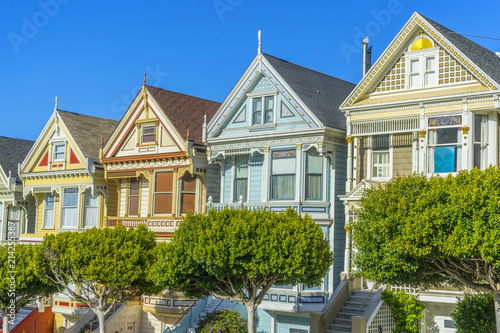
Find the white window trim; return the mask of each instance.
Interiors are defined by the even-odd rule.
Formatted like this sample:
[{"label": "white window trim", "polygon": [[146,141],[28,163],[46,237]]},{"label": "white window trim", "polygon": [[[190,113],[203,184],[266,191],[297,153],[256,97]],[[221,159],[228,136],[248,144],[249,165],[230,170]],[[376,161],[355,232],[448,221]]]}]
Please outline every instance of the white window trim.
[{"label": "white window trim", "polygon": [[[101,204],[101,196],[98,190],[94,192],[94,196],[97,196],[97,206],[95,206],[96,209],[97,207],[97,218],[96,225],[94,226],[84,226],[86,216],[85,215],[85,209],[87,208],[85,204],[85,197],[87,190],[92,196],[92,192],[91,189],[87,188],[86,190],[82,192],[83,196],[82,201],[83,199],[83,207],[82,218],[83,216],[82,224],[82,228],[85,229],[90,229],[94,227],[99,228],[100,228],[101,214],[101,208],[100,210]],[[94,208],[94,206],[89,207]]]},{"label": "white window trim", "polygon": [[[317,149],[315,150],[319,152],[316,146],[312,146],[302,151],[301,171],[301,179],[302,187],[301,195],[302,201],[313,202],[327,202],[327,186],[326,182],[328,177],[327,176],[327,159],[326,155],[320,156],[322,159],[322,182],[321,187],[322,199],[306,199],[306,186],[307,164],[307,152],[312,149]],[[296,176],[296,182],[297,180],[297,174]]]},{"label": "white window trim", "polygon": [[[79,186],[78,186],[66,186],[61,188],[61,192],[59,210],[59,229],[70,230],[75,230],[79,229],[80,224],[80,220],[81,196],[81,192]],[[77,210],[78,211],[77,220],[76,226],[64,226],[63,215],[63,211],[64,193],[64,189],[67,188],[74,188],[76,187],[78,189],[78,193]]]},{"label": "white window trim", "polygon": [[[428,129],[426,134],[424,150],[425,156],[424,173],[428,178],[435,175],[446,176],[450,174],[453,175],[457,175],[459,171],[463,170],[467,167],[469,170],[468,166],[464,166],[462,158],[466,152],[470,155],[470,150],[473,145],[469,144],[468,147],[464,146],[463,134],[461,128],[466,125],[460,125],[436,126],[426,128]],[[436,147],[436,144],[430,145],[429,143],[429,139],[432,131],[443,129],[447,129],[450,128],[458,128],[457,140],[458,142],[454,144],[440,144],[437,146],[456,145],[460,150],[461,157],[457,157],[457,164],[460,163],[457,167],[457,171],[451,172],[446,172],[438,173],[429,171],[430,155],[428,150],[432,147]],[[473,129],[469,128],[469,138],[473,133]],[[426,123],[428,123],[428,117],[426,117]]]},{"label": "white window trim", "polygon": [[[438,86],[439,78],[439,47],[433,47],[435,48],[430,48],[412,51],[408,51],[405,55],[406,67],[406,90],[413,90],[433,88]],[[426,70],[425,65],[426,61],[425,60],[430,57],[434,57],[435,61],[435,80],[432,85],[425,86],[425,76]],[[420,69],[419,73],[420,77],[420,86],[412,88],[410,85],[411,67],[411,60],[419,60]]]},{"label": "white window trim", "polygon": [[[67,146],[65,141],[53,141],[55,142],[51,142],[50,149],[50,155],[49,162],[65,162],[67,153]],[[55,156],[56,152],[54,147],[59,146],[62,145],[64,146],[64,157],[61,159],[56,159]]]},{"label": "white window trim", "polygon": [[57,196],[54,194],[48,193],[44,193],[43,196],[43,216],[42,229],[52,230],[55,229],[56,225],[55,217],[56,207],[56,201],[54,201],[54,209],[53,207],[54,214],[54,218],[52,222],[52,227],[48,227],[47,225],[46,216],[45,211],[46,213],[46,208],[47,200],[46,202],[47,195],[52,195],[55,197]]},{"label": "white window trim", "polygon": [[[367,179],[380,180],[390,180],[393,176],[393,167],[394,163],[393,156],[394,151],[393,146],[393,134],[388,134],[389,138],[389,146],[388,150],[384,150],[374,151],[373,148],[373,136],[368,137],[368,143],[367,152],[368,150],[367,159]],[[373,154],[380,153],[386,153],[387,152],[389,153],[388,168],[388,177],[375,177],[373,174],[373,162],[374,164]],[[380,134],[383,135],[385,134]]]},{"label": "white window trim", "polygon": [[[239,199],[235,200],[234,195],[235,188],[236,170],[236,158],[237,154],[232,156],[231,165],[231,187],[230,185],[231,198],[230,202],[233,203],[238,203]],[[246,203],[250,202],[250,184],[251,178],[250,174],[251,170],[250,168],[251,160],[251,154],[247,154],[249,155],[245,155],[248,157],[247,164],[247,187],[246,191],[247,193],[246,198]]]},{"label": "white window trim", "polygon": [[[248,126],[266,126],[273,125],[277,123],[277,108],[278,90],[266,90],[268,91],[263,91],[252,93],[247,93],[246,95],[249,101],[249,105],[250,115],[248,121]],[[269,123],[265,123],[264,119],[265,115],[265,97],[273,97],[273,121]],[[261,120],[260,124],[253,124],[254,110],[254,100],[261,99],[262,101]]]}]

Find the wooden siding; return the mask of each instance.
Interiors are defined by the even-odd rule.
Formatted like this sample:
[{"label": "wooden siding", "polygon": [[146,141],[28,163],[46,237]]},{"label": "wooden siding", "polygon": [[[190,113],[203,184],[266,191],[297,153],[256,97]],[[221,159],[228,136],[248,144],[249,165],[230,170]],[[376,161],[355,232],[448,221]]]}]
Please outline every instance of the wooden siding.
[{"label": "wooden siding", "polygon": [[395,134],[393,137],[393,159],[392,163],[393,169],[393,176],[402,175],[408,175],[412,173],[412,149],[413,133],[404,133],[402,134]]}]

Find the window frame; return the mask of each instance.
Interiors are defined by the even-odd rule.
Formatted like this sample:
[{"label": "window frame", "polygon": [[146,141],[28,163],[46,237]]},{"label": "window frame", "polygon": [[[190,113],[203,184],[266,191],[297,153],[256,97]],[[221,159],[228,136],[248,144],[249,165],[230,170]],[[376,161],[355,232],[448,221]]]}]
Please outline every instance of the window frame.
[{"label": "window frame", "polygon": [[[141,207],[140,206],[141,183],[141,180],[142,179],[133,177],[129,179],[127,193],[127,208],[126,210],[127,216],[138,217],[140,216]],[[137,197],[137,214],[131,214],[130,211],[131,203],[130,205],[130,200],[133,196],[133,198]],[[131,191],[136,189],[131,188],[133,183],[138,183],[137,194],[131,194]]]},{"label": "window frame", "polygon": [[[42,229],[54,229],[55,227],[55,212],[56,208],[57,196],[58,195],[50,193],[46,193],[44,194],[43,205],[43,218]],[[53,208],[51,209],[53,212],[52,221],[52,225],[50,226],[47,225],[47,217],[46,213],[48,209],[47,206],[47,202],[48,204],[47,198],[48,196],[53,197]]]},{"label": "window frame", "polygon": [[[304,193],[303,193],[305,201],[327,201],[323,199],[324,194],[324,188],[325,186],[324,181],[326,177],[322,177],[325,175],[325,156],[321,156],[319,152],[314,147],[310,147],[312,148],[306,150],[303,155],[304,157]],[[307,196],[308,192],[308,175],[320,175],[320,198],[310,198]],[[316,172],[312,172],[308,171],[309,165],[308,155],[313,151],[317,153],[319,158],[321,161],[321,173]]]},{"label": "window frame", "polygon": [[[179,215],[183,215],[187,214],[188,209],[184,212],[183,213],[184,208],[183,206],[184,202],[183,198],[185,194],[194,194],[194,208],[193,213],[197,213],[199,209],[198,200],[199,197],[198,192],[198,177],[194,174],[192,174],[188,172],[186,172],[179,180],[179,192],[178,190],[179,196]],[[184,178],[189,174],[193,179],[194,177],[194,190],[189,190],[189,191],[184,189]]]},{"label": "window frame", "polygon": [[[462,158],[464,151],[464,143],[462,139],[463,135],[461,130],[462,124],[457,125],[453,125],[439,126],[431,127],[427,129],[426,156],[426,167],[425,165],[426,174],[430,176],[439,174],[441,175],[454,174],[458,172],[464,168],[462,164]],[[444,172],[435,172],[435,149],[437,147],[447,147],[450,146],[455,146],[455,162],[454,171]],[[457,129],[457,141],[454,143],[437,143],[439,130],[446,130],[449,129]],[[436,136],[431,140],[434,140],[434,143],[430,143],[431,139],[431,135]],[[431,165],[431,155],[432,157],[432,173],[430,169]],[[431,153],[431,148],[432,149],[432,156]]]},{"label": "window frame", "polygon": [[[393,134],[381,134],[379,135],[372,135],[370,138],[369,148],[370,150],[369,158],[370,157],[368,168],[369,174],[369,179],[380,180],[387,180],[392,178],[393,164]],[[383,155],[387,156],[387,161],[384,165],[384,163],[377,162],[378,168],[387,168],[387,175],[378,176],[378,172],[376,176],[374,171],[376,160],[375,156],[380,156],[378,155]],[[377,140],[377,137],[382,137],[387,135],[387,147],[380,148],[375,146],[375,140]]]},{"label": "window frame", "polygon": [[[472,163],[471,167],[473,168],[477,166],[476,159],[476,146],[480,145],[485,155],[481,159],[481,163],[477,169],[484,170],[490,165],[492,160],[490,156],[492,155],[490,141],[492,141],[490,137],[490,115],[486,113],[474,113],[472,117],[473,118],[472,135],[471,134],[472,142],[472,151],[471,153]],[[482,133],[482,138],[478,141],[476,140],[477,130],[476,126],[477,124],[477,117],[481,117],[481,118],[486,120],[485,122],[481,121],[484,125],[480,129],[484,129],[486,133]],[[480,165],[484,163],[486,165]]]},{"label": "window frame", "polygon": [[[138,126],[138,145],[141,146],[146,146],[157,145],[159,141],[159,135],[158,131],[159,125],[157,122],[153,122],[149,121],[150,122],[139,123]],[[145,142],[144,137],[154,136],[154,140]],[[154,133],[143,133],[149,128],[154,128]]]},{"label": "window frame", "polygon": [[[50,162],[65,162],[66,158],[67,149],[66,146],[66,142],[62,141],[56,141],[58,142],[53,142],[51,143]],[[57,152],[57,147],[61,147],[62,145],[63,149],[63,154],[62,158],[56,158],[56,154],[61,154]]]},{"label": "window frame", "polygon": [[[236,192],[237,187],[236,185],[237,181],[246,180],[245,190],[243,197],[243,202],[249,202],[249,183],[250,163],[250,159],[251,155],[234,155],[232,163],[234,171],[232,173],[233,177],[232,182],[232,198],[233,202],[239,202],[239,196]],[[238,169],[238,158],[241,158],[244,162],[246,157],[246,177],[237,177]]]},{"label": "window frame", "polygon": [[[277,91],[262,91],[264,92],[252,93],[247,94],[247,97],[249,97],[251,105],[251,109],[250,126],[254,126],[269,125],[276,123],[276,118],[277,100],[278,98]],[[272,108],[267,108],[267,101],[272,98]],[[269,121],[265,118],[270,111],[271,115],[271,120]],[[260,100],[260,110],[256,110],[255,106]],[[260,113],[259,121],[256,121],[256,113]]]},{"label": "window frame", "polygon": [[[154,173],[154,182],[152,194],[153,198],[152,199],[152,215],[157,216],[170,216],[174,213],[174,209],[173,205],[174,201],[174,182],[175,182],[173,170],[159,170]],[[155,209],[156,207],[156,197],[159,193],[159,195],[164,194],[169,194],[171,195],[171,199],[170,212],[164,213],[157,213]],[[172,178],[171,183],[171,187],[172,187],[170,191],[158,191],[157,189],[158,175],[163,173],[170,173]]]},{"label": "window frame", "polygon": [[[21,233],[23,217],[22,216],[22,207],[18,206],[9,205],[7,208],[6,221],[7,221],[6,226],[6,240],[19,240]],[[9,234],[9,229],[10,223],[17,223],[16,233],[16,237],[10,237]],[[14,209],[13,208],[17,210],[18,218],[17,220],[11,218],[10,213],[11,215],[11,209]]]},{"label": "window frame", "polygon": [[[434,48],[429,48],[412,51],[409,51],[405,54],[406,58],[406,66],[407,70],[406,79],[406,89],[410,90],[419,89],[423,89],[435,87],[439,85],[438,75],[439,59],[439,47],[432,47]],[[427,67],[427,59],[434,59],[434,68],[429,70]],[[412,86],[412,77],[416,77],[417,75],[420,79],[418,86]],[[434,78],[432,82],[426,85],[426,77],[432,73],[434,74]],[[418,71],[412,72],[412,61],[418,61]]]},{"label": "window frame", "polygon": [[[88,187],[83,193],[84,196],[83,201],[83,215],[82,228],[89,229],[95,227],[100,227],[100,209],[99,211],[100,203],[100,196],[98,191],[95,191],[94,196],[92,196],[92,191]],[[97,220],[95,221],[95,225],[85,225],[87,216],[87,209],[90,209],[89,208],[93,209],[95,208],[97,212],[96,216]],[[87,195],[88,193],[91,197],[91,201],[92,200],[96,199],[96,206],[89,206],[86,201],[87,199]]]},{"label": "window frame", "polygon": [[[270,153],[269,191],[269,201],[286,201],[295,200],[296,196],[297,168],[297,152],[295,148],[291,149],[281,149],[271,150]],[[285,198],[279,198],[273,197],[273,180],[281,176],[293,176],[292,196]],[[294,173],[289,173],[273,174],[273,161],[280,159],[293,159]],[[283,152],[293,152],[293,157],[274,157],[273,154]]]},{"label": "window frame", "polygon": [[[63,187],[62,190],[62,197],[61,210],[60,227],[66,229],[77,229],[79,225],[79,218],[80,196],[80,192],[78,186],[70,186],[68,187]],[[76,209],[77,212],[76,217],[76,223],[73,225],[68,225],[65,223],[64,214],[65,209],[73,209],[71,208]],[[76,194],[77,199],[76,204],[76,206],[65,206],[65,200],[66,194]],[[70,193],[65,191],[70,189],[76,189],[76,192]]]}]

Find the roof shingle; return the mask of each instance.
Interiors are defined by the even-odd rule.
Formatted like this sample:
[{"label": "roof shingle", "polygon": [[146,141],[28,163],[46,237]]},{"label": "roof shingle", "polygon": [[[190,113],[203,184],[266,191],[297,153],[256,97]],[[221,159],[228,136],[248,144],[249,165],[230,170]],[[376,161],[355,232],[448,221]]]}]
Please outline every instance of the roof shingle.
[{"label": "roof shingle", "polygon": [[0,136],[0,165],[8,177],[10,170],[12,175],[12,176],[16,178],[16,182],[19,182],[20,180],[18,176],[18,163],[22,163],[35,141],[20,139],[12,138]]}]

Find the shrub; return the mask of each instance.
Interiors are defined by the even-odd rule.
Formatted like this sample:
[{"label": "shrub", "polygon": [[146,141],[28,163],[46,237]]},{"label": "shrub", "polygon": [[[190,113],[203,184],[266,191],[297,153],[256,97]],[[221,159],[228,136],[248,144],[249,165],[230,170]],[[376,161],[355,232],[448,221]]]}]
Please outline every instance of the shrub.
[{"label": "shrub", "polygon": [[481,293],[473,295],[466,295],[464,299],[459,301],[455,310],[451,316],[455,321],[457,330],[458,333],[472,332],[479,333],[492,333],[496,332],[496,324],[494,304],[494,300],[492,295],[487,293]]},{"label": "shrub", "polygon": [[198,326],[196,330],[197,333],[209,333],[213,332],[222,333],[243,333],[247,332],[247,321],[239,316],[241,313],[225,309],[227,310],[217,310],[202,317],[198,322]]},{"label": "shrub", "polygon": [[416,296],[407,294],[403,291],[398,291],[394,292],[389,290],[384,290],[382,293],[382,300],[388,304],[392,311],[395,321],[396,326],[392,333],[419,333],[419,321],[423,316],[423,311],[425,307],[422,302],[418,301]]}]

